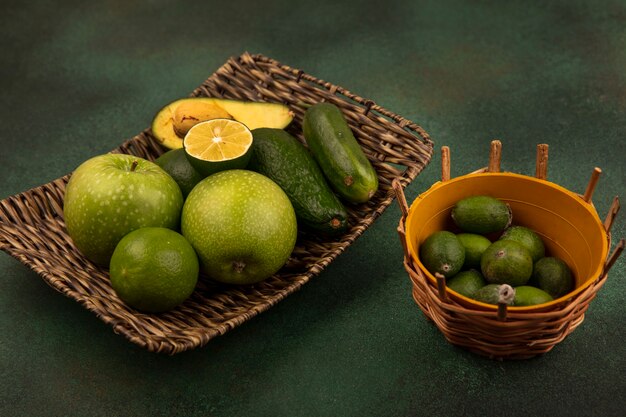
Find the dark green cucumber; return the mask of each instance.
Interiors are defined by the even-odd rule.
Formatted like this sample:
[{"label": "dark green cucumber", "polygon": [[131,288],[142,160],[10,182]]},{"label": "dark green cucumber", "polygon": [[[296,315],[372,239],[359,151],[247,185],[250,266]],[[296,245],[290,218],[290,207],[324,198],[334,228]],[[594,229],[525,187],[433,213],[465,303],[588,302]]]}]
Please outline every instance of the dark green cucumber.
[{"label": "dark green cucumber", "polygon": [[251,160],[247,167],[268,177],[278,184],[285,192],[290,199],[300,223],[314,230],[333,233],[345,230],[348,224],[348,216],[345,208],[339,199],[332,191],[319,167],[304,145],[284,130],[269,128],[260,128],[252,131],[253,135],[253,148]]},{"label": "dark green cucumber", "polygon": [[346,201],[354,203],[362,203],[367,201],[374,195],[378,188],[378,175],[356,140],[341,111],[338,107],[330,103],[320,103],[312,106],[305,112],[303,123],[303,132],[309,148],[334,190]]}]

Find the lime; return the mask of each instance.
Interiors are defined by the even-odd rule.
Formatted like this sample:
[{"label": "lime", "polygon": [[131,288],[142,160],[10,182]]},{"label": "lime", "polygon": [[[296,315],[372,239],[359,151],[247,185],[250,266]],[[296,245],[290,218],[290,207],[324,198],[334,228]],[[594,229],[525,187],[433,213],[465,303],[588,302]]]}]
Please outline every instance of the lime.
[{"label": "lime", "polygon": [[480,262],[483,252],[491,245],[491,241],[485,237],[481,235],[469,233],[458,233],[457,237],[465,249],[465,261],[462,269],[480,268]]},{"label": "lime", "polygon": [[531,278],[531,283],[545,291],[553,297],[557,298],[562,296],[574,289],[574,277],[568,265],[561,259],[554,257],[544,257],[535,263],[533,274]]},{"label": "lime", "polygon": [[500,240],[506,239],[515,241],[526,247],[529,251],[534,262],[545,256],[545,248],[542,240],[538,234],[529,228],[521,226],[511,226],[505,230],[500,238]]},{"label": "lime", "polygon": [[483,254],[481,260],[481,270],[487,282],[501,284],[508,284],[512,286],[518,286],[526,284],[531,276],[533,269],[533,264],[531,256],[528,250],[520,244],[511,240],[498,240],[490,245]]},{"label": "lime", "polygon": [[552,296],[546,292],[540,289],[533,286],[524,285],[526,286],[519,286],[515,288],[515,295],[513,303],[514,306],[529,306],[546,303],[553,300]]},{"label": "lime", "polygon": [[439,231],[433,233],[424,241],[420,247],[420,259],[426,269],[434,275],[438,273],[447,278],[451,277],[458,273],[462,267],[465,259],[465,250],[456,235],[448,231]]},{"label": "lime", "polygon": [[181,226],[182,232],[198,253],[202,269],[210,277],[217,281],[235,284],[251,284],[266,279],[278,271],[288,259],[294,248],[297,236],[297,226],[295,212],[286,194],[275,182],[260,174],[246,170],[227,170],[209,176],[199,183],[188,196],[183,207]]},{"label": "lime", "polygon": [[475,292],[487,284],[480,272],[473,270],[464,271],[460,272],[448,280],[447,286],[458,293],[471,298]]},{"label": "lime", "polygon": [[157,164],[171,176],[179,186],[185,199],[194,186],[204,178],[204,176],[197,172],[191,165],[183,149],[179,148],[180,149],[170,150],[162,155],[154,161]]},{"label": "lime", "polygon": [[507,204],[500,200],[490,196],[471,196],[458,201],[452,209],[451,216],[456,225],[465,232],[481,234],[486,234],[503,230],[511,224],[512,218],[512,213],[510,208]]},{"label": "lime", "polygon": [[249,161],[252,154],[253,135],[245,125],[238,121],[227,119],[213,119],[195,124],[187,133],[183,141],[184,150],[191,164],[197,171],[206,176],[224,170],[245,168]]},{"label": "lime", "polygon": [[489,284],[477,290],[473,295],[472,298],[478,301],[488,304],[498,304],[501,297],[502,297],[506,304],[510,305],[514,302],[514,297],[510,296],[514,294],[513,289],[509,285],[503,284]]},{"label": "lime", "polygon": [[146,227],[131,232],[122,238],[114,250],[110,263],[110,273],[111,285],[119,297],[128,305],[136,309],[148,312],[163,312],[174,308],[188,298],[193,292],[198,279],[199,267],[197,256],[188,241],[181,235],[169,229],[156,227]]}]

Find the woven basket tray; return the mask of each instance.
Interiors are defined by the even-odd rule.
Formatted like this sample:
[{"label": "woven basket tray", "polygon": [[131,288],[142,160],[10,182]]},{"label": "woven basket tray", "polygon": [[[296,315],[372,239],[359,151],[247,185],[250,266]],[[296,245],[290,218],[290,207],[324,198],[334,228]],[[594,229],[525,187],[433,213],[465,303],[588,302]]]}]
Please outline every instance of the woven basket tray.
[{"label": "woven basket tray", "polygon": [[[39,274],[48,285],[78,302],[132,342],[150,351],[173,354],[200,346],[269,308],[298,289],[312,277],[318,274],[371,225],[388,206],[395,196],[391,184],[394,178],[404,187],[413,180],[430,161],[433,150],[432,142],[426,132],[416,124],[338,86],[323,81],[264,56],[245,53],[239,57],[230,59],[190,95],[285,103],[295,113],[294,120],[287,130],[302,141],[301,124],[304,110],[300,103],[332,102],[340,107],[354,133],[379,175],[379,190],[368,203],[348,206],[351,227],[345,234],[330,241],[300,233],[293,255],[283,269],[264,282],[251,286],[225,286],[200,278],[196,291],[182,306],[164,314],[143,314],[125,306],[111,288],[107,270],[95,266],[78,252],[67,234],[62,213],[64,193],[69,174],[52,182],[0,201],[0,248]],[[165,151],[152,137],[150,130],[146,130],[126,141],[112,152],[128,153],[153,160]]]}]

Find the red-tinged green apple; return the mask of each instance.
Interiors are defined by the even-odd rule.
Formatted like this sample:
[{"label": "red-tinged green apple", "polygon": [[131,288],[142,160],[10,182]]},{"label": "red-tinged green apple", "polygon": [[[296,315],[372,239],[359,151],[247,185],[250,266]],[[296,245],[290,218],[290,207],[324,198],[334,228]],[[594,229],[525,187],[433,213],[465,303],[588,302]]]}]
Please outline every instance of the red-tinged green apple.
[{"label": "red-tinged green apple", "polygon": [[72,175],[67,185],[64,201],[64,217],[68,232],[75,245],[84,256],[98,265],[107,266],[118,242],[129,232],[144,227],[163,227],[171,229],[178,229],[183,202],[182,194],[177,184],[167,173],[154,163],[140,157],[124,154],[109,153],[91,158],[79,166]]}]

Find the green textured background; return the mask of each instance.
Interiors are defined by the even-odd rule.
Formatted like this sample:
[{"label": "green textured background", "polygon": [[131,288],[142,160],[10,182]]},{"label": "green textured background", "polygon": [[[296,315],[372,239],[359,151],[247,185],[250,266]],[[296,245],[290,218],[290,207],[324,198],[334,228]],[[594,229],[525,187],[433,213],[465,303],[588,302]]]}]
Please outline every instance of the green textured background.
[{"label": "green textured background", "polygon": [[[439,178],[439,146],[451,146],[454,176],[485,166],[491,139],[503,141],[503,169],[533,175],[536,143],[550,143],[549,179],[582,194],[594,166],[604,170],[593,200],[603,218],[614,195],[626,195],[626,2],[620,1],[587,2],[573,1],[536,2],[464,1],[305,2],[275,1],[134,2],[117,0],[93,4],[81,1],[2,2],[0,9],[0,199],[64,176],[89,157],[111,150],[149,125],[155,112],[167,102],[186,95],[228,59],[245,51],[261,53],[346,88],[422,125],[435,141],[436,152],[430,165],[406,190],[410,202]],[[35,273],[4,253],[0,253],[0,416],[485,416],[612,416],[623,415],[626,395],[625,256],[620,259],[577,330],[546,355],[527,361],[503,362],[488,360],[449,345],[413,302],[396,232],[399,210],[395,203],[364,235],[319,276],[280,304],[204,347],[172,357],[149,353],[128,342],[75,302],[50,289]],[[613,229],[615,237],[626,237],[626,222],[621,212]]]}]

